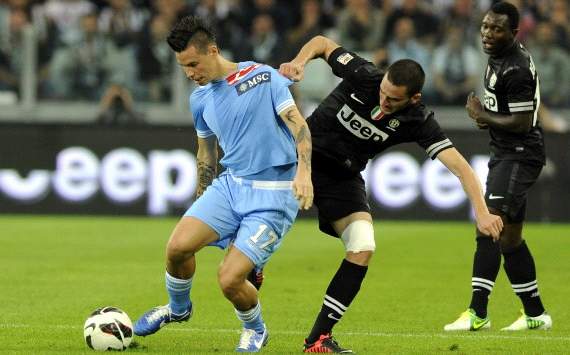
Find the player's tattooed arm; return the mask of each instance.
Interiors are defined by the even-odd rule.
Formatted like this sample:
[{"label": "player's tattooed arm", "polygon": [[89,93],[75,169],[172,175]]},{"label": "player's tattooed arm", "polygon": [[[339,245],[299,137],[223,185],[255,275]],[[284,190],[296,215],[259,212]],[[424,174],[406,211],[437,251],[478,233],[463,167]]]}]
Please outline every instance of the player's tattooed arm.
[{"label": "player's tattooed arm", "polygon": [[280,116],[287,126],[292,134],[296,142],[297,153],[298,157],[298,165],[296,174],[292,186],[294,195],[298,200],[301,209],[310,209],[313,199],[313,188],[311,178],[311,166],[312,144],[311,135],[309,129],[305,120],[295,105],[281,112]]},{"label": "player's tattooed arm", "polygon": [[294,105],[284,113],[286,123],[293,135],[297,144],[299,164],[304,164],[311,172],[311,166],[312,144],[311,135],[308,126],[306,122],[296,107]]},{"label": "player's tattooed arm", "polygon": [[208,186],[212,183],[216,175],[216,167],[210,165],[206,162],[198,161],[198,172],[199,182],[198,180],[197,194],[196,192],[197,197],[200,197]]},{"label": "player's tattooed arm", "polygon": [[197,165],[198,167],[198,185],[196,195],[197,198],[201,196],[217,175],[217,162],[218,158],[217,149],[217,141],[214,137],[202,138],[198,137]]}]

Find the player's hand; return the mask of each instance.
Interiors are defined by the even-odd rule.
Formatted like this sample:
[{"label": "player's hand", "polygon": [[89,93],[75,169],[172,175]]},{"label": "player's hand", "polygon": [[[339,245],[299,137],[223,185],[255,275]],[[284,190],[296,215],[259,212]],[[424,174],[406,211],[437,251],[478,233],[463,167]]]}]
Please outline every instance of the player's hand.
[{"label": "player's hand", "polygon": [[302,80],[304,76],[304,65],[299,64],[291,62],[287,62],[282,64],[281,64],[279,68],[279,73],[293,81],[297,82]]},{"label": "player's hand", "polygon": [[472,92],[467,97],[466,107],[465,107],[468,113],[469,117],[475,121],[479,128],[483,128],[480,125],[486,126],[486,124],[480,120],[481,115],[484,111],[483,105],[477,96]]},{"label": "player's hand", "polygon": [[503,228],[503,222],[500,216],[495,215],[487,213],[477,218],[477,227],[482,233],[491,237],[496,241],[499,240],[500,234]]},{"label": "player's hand", "polygon": [[307,210],[312,206],[313,200],[313,187],[310,172],[303,171],[302,169],[298,169],[297,173],[293,181],[292,187],[293,193],[295,197],[299,202],[299,208],[302,209]]}]

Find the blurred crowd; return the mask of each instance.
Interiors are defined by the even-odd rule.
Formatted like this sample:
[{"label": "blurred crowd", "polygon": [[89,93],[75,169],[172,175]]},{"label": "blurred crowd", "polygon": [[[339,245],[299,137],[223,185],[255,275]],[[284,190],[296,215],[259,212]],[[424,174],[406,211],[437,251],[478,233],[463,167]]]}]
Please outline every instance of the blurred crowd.
[{"label": "blurred crowd", "polygon": [[[424,94],[431,104],[448,105],[462,105],[468,93],[479,88],[485,58],[480,50],[479,27],[482,14],[493,4],[491,0],[223,0],[0,0],[0,90],[19,92],[24,51],[23,40],[26,27],[31,28],[37,43],[37,57],[38,99],[107,101],[111,91],[112,97],[123,96],[125,101],[167,102],[171,99],[172,77],[177,69],[173,54],[165,40],[171,26],[183,15],[194,14],[207,18],[217,31],[218,42],[224,53],[234,60],[253,60],[276,66],[291,59],[305,42],[316,34],[327,34],[348,49],[360,53],[382,67],[400,58],[412,58],[421,63],[429,76]],[[533,55],[541,80],[541,99],[551,107],[570,107],[570,5],[568,0],[512,0],[521,13],[519,40],[524,43]]]}]

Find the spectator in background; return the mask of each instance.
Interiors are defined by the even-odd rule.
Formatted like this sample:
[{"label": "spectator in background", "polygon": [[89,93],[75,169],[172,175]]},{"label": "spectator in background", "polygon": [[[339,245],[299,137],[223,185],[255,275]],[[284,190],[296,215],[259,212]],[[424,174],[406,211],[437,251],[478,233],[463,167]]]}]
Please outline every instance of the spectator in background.
[{"label": "spectator in background", "polygon": [[49,59],[49,47],[48,34],[42,33],[33,26],[31,19],[34,10],[30,0],[8,0],[5,5],[0,3],[0,90],[6,90],[18,94],[19,92],[20,79],[22,75],[24,59],[24,31],[28,28],[36,39],[38,47],[37,54],[37,61],[39,70],[38,79],[40,92],[45,89],[45,81]]},{"label": "spectator in background", "polygon": [[370,52],[378,48],[383,40],[383,32],[386,21],[386,16],[381,10],[373,7],[370,0],[345,0],[346,7],[339,13],[337,27],[339,39],[347,50],[358,52]]},{"label": "spectator in background", "polygon": [[422,67],[429,68],[429,53],[426,48],[417,41],[415,35],[415,29],[413,21],[409,18],[403,17],[396,22],[393,34],[387,44],[389,62],[391,63],[401,59],[408,58],[413,59],[419,63]]},{"label": "spectator in background", "polygon": [[6,7],[1,9],[0,14],[0,25],[2,29],[0,32],[0,91],[9,91],[15,93],[19,93],[19,84],[22,71],[23,55],[22,50],[23,32],[25,27],[29,25],[29,17],[23,9],[13,9]]},{"label": "spectator in background", "polygon": [[135,63],[122,61],[121,57],[117,55],[114,43],[103,33],[98,30],[98,18],[96,13],[91,13],[84,16],[81,20],[80,38],[73,43],[56,50],[50,69],[50,82],[53,97],[61,99],[72,99],[99,100],[103,92],[110,83],[123,84],[130,81],[128,77],[135,69]]},{"label": "spectator in background", "polygon": [[322,10],[320,0],[303,0],[301,3],[301,16],[298,24],[292,28],[287,32],[285,37],[286,43],[286,58],[293,57],[308,40],[324,31],[325,27],[322,20],[326,17]]},{"label": "spectator in background", "polygon": [[452,6],[450,6],[441,18],[442,22],[440,28],[444,31],[438,36],[440,40],[446,37],[446,31],[452,26],[461,28],[463,32],[463,38],[471,44],[475,44],[479,35],[480,25],[478,20],[481,15],[474,6],[473,0],[454,0]]},{"label": "spectator in background", "polygon": [[471,92],[476,90],[478,84],[479,60],[479,53],[465,39],[462,27],[451,25],[447,29],[443,44],[434,49],[433,58],[432,74],[435,94],[434,99],[434,103],[441,104],[462,105],[465,101],[465,97]]},{"label": "spectator in background", "polygon": [[134,106],[134,101],[129,91],[123,86],[115,84],[111,84],[105,91],[100,102],[100,112],[97,119],[97,122],[102,125],[118,125],[122,126],[129,125],[137,125],[143,123],[143,118],[141,114],[135,111]]},{"label": "spectator in background", "polygon": [[401,7],[395,9],[393,13],[387,17],[386,23],[385,34],[384,33],[385,42],[390,40],[395,33],[397,24],[400,18],[410,18],[415,28],[419,30],[417,34],[418,40],[429,47],[431,47],[435,42],[439,26],[439,22],[437,18],[427,11],[419,7],[417,0],[403,0]]},{"label": "spectator in background", "polygon": [[43,13],[48,24],[49,25],[53,24],[56,28],[59,41],[58,45],[68,45],[72,43],[76,43],[81,36],[81,26],[80,24],[82,17],[95,11],[95,7],[93,3],[87,0],[49,0],[44,4]]},{"label": "spectator in background", "polygon": [[516,7],[519,12],[520,17],[519,22],[519,30],[517,34],[516,39],[525,45],[530,35],[534,32],[536,24],[536,16],[527,5],[528,1],[522,0],[509,0],[510,3]]},{"label": "spectator in background", "polygon": [[163,16],[154,16],[144,28],[138,45],[136,54],[138,71],[138,79],[143,83],[141,96],[144,100],[148,100],[154,102],[164,102],[169,100],[171,96],[172,77],[174,72],[174,56],[166,41],[170,27],[168,19]]},{"label": "spectator in background", "polygon": [[240,20],[243,28],[251,33],[253,30],[253,23],[255,18],[261,14],[268,14],[272,17],[274,24],[274,28],[282,34],[286,32],[292,25],[294,16],[293,15],[290,2],[281,2],[274,0],[241,0],[241,9]]},{"label": "spectator in background", "polygon": [[570,12],[569,5],[566,0],[553,0],[552,7],[552,15],[551,20],[554,25],[556,35],[557,43],[568,51],[570,51]]},{"label": "spectator in background", "polygon": [[189,14],[191,11],[190,7],[186,4],[185,0],[152,0],[152,6],[154,15],[163,17],[169,24],[171,27],[179,19]]},{"label": "spectator in background", "polygon": [[[412,59],[419,63],[424,68],[431,68],[431,63],[430,52],[421,44],[415,39],[415,30],[413,21],[409,18],[403,17],[396,22],[393,35],[387,46],[387,62],[390,64],[401,59]],[[433,91],[433,79],[428,77],[427,76],[423,91],[424,98],[431,98]]]},{"label": "spectator in background", "polygon": [[554,24],[547,22],[543,22],[538,24],[532,40],[528,47],[533,56],[535,64],[539,69],[540,81],[541,101],[551,106],[560,106],[570,103],[570,59],[564,49],[557,44],[555,40]]},{"label": "spectator in background", "polygon": [[251,35],[250,34],[251,57],[254,61],[270,65],[271,66],[276,66],[280,63],[279,50],[282,41],[278,32],[276,31],[273,17],[269,14],[258,14],[253,20]]},{"label": "spectator in background", "polygon": [[125,47],[133,44],[138,34],[141,30],[148,17],[148,12],[136,8],[131,4],[131,0],[109,0],[109,6],[104,8],[99,15],[99,29],[111,37],[115,42],[118,47]]},{"label": "spectator in background", "polygon": [[250,59],[249,45],[244,47],[244,38],[248,37],[249,29],[247,31],[242,25],[242,14],[239,1],[231,0],[222,1],[218,0],[199,0],[191,13],[204,19],[210,23],[217,35],[218,44],[225,55],[234,59],[241,60]]},{"label": "spectator in background", "polygon": [[121,84],[129,90],[134,90],[136,86],[135,82],[137,74],[135,53],[136,49],[136,40],[140,34],[143,25],[148,17],[148,12],[136,8],[131,4],[131,0],[109,0],[109,6],[103,9],[100,14],[98,24],[99,30],[107,36],[112,42],[112,49],[108,55],[113,55],[112,61],[116,63],[124,63],[123,74],[121,80]]}]

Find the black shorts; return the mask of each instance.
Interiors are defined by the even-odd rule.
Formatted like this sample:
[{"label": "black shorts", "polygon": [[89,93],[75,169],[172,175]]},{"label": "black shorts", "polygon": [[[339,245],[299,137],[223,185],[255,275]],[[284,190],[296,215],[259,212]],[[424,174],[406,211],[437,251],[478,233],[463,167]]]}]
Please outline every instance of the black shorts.
[{"label": "black shorts", "polygon": [[537,179],[542,169],[542,165],[529,164],[524,162],[511,160],[491,160],[489,163],[489,173],[487,178],[485,199],[488,207],[493,208],[503,213],[507,218],[507,222],[512,223],[520,223],[524,221],[526,210],[527,192]]},{"label": "black shorts", "polygon": [[332,226],[331,222],[338,220],[355,212],[366,212],[370,213],[370,207],[367,201],[365,185],[364,181],[360,174],[343,177],[337,176],[326,171],[313,166],[312,175],[312,181],[314,189],[314,203],[318,209],[319,229],[325,233],[335,237],[339,237]]}]

